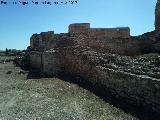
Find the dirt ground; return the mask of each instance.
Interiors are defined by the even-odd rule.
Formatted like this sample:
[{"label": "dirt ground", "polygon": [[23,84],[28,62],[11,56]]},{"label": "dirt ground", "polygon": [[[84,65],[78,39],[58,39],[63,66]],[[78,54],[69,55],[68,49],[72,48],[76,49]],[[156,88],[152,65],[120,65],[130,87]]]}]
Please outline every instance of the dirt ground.
[{"label": "dirt ground", "polygon": [[[11,62],[7,63],[0,63],[0,120],[135,120],[136,118],[126,113],[120,109],[115,107],[104,101],[92,93],[82,88],[75,84],[64,81],[57,78],[51,78],[31,79],[27,79],[27,73],[20,73],[21,69],[19,67],[15,67]],[[0,60],[5,59],[1,57]]]}]

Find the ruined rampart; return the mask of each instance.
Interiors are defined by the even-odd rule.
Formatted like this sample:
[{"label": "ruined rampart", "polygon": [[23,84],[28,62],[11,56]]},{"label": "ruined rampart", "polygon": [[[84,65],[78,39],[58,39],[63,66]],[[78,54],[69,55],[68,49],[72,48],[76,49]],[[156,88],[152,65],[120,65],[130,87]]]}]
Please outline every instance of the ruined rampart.
[{"label": "ruined rampart", "polygon": [[144,50],[148,49],[152,50],[150,48],[155,41],[155,37],[154,39],[153,35],[151,40],[151,35],[147,33],[147,34],[140,36],[134,37],[130,36],[130,30],[128,27],[114,28],[90,28],[90,24],[88,23],[75,23],[77,24],[73,24],[69,25],[69,31],[68,33],[54,34],[54,32],[43,32],[39,34],[34,34],[31,38],[31,45],[30,45],[33,50],[42,51],[48,50],[52,48],[56,48],[61,46],[68,47],[66,46],[78,45],[88,47],[102,51],[106,51],[108,53],[115,53],[125,55],[134,55],[141,54],[145,52]]},{"label": "ruined rampart", "polygon": [[89,29],[89,36],[92,38],[103,39],[108,38],[112,39],[113,38],[130,38],[130,30],[127,26],[125,29],[125,27],[123,28],[93,28]]},{"label": "ruined rampart", "polygon": [[31,46],[32,50],[29,54],[30,58],[30,66],[40,70],[42,74],[52,75],[56,75],[65,72],[76,76],[80,76],[89,81],[95,85],[105,86],[104,89],[119,97],[127,99],[123,102],[128,101],[135,104],[140,104],[144,106],[149,106],[153,110],[160,112],[160,73],[159,75],[160,57],[158,56],[151,59],[150,57],[146,58],[146,57],[131,59],[131,57],[123,56],[121,55],[137,55],[145,53],[156,52],[160,52],[159,31],[159,0],[158,1],[156,7],[155,31],[149,32],[139,36],[130,36],[130,30],[128,27],[116,28],[90,28],[90,23],[83,23],[71,24],[69,27],[69,32],[61,34],[54,34],[54,32],[50,32],[35,34],[31,37]]},{"label": "ruined rampart", "polygon": [[[125,71],[129,68],[126,67],[126,69],[122,69],[125,65],[132,64],[123,60],[127,59],[129,60],[127,61],[132,61],[126,57],[122,59],[118,57],[117,56],[117,55],[101,53],[96,51],[93,51],[88,48],[86,49],[77,48],[73,47],[75,48],[66,48],[62,50],[52,50],[44,52],[32,52],[30,56],[30,60],[32,65],[41,70],[43,74],[52,75],[57,75],[57,74],[65,72],[76,76],[80,76],[86,80],[96,85],[97,84],[105,87],[105,90],[110,91],[111,94],[113,94],[118,97],[121,97],[126,100],[123,102],[127,102],[140,105],[147,106],[156,111],[160,112],[160,79],[154,78],[149,76],[145,74],[145,75],[141,74],[144,72],[138,74],[134,72],[135,67],[134,69],[133,67],[133,73],[132,70]],[[118,64],[123,65],[122,68],[116,67]],[[117,65],[113,65],[113,63],[117,63]],[[121,60],[125,61],[123,63]],[[130,66],[129,69],[131,68]]]}]

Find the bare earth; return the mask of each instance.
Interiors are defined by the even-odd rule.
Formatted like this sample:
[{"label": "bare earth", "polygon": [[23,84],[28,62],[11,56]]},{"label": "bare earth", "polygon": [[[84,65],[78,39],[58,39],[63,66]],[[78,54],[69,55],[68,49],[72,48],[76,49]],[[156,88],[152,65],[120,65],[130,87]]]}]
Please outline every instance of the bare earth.
[{"label": "bare earth", "polygon": [[[96,96],[92,93],[82,88],[75,84],[66,82],[57,78],[51,78],[31,79],[27,79],[27,74],[19,74],[20,68],[16,67],[11,63],[0,63],[0,120],[135,120],[136,118],[126,113],[120,109],[113,106],[105,102]],[[9,71],[13,72],[10,74],[5,74]],[[0,60],[5,58],[1,57]]]}]

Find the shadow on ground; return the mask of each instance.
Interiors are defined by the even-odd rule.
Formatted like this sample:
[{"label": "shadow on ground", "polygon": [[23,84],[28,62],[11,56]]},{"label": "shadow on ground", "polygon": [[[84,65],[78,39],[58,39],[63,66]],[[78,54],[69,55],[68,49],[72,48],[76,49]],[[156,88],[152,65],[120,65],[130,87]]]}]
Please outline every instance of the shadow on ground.
[{"label": "shadow on ground", "polygon": [[31,70],[28,72],[27,79],[39,79],[43,77],[40,72],[41,71],[36,70],[32,69],[34,70]]},{"label": "shadow on ground", "polygon": [[[65,81],[72,83],[77,84],[81,87],[88,90],[96,95],[105,101],[109,103],[114,106],[123,110],[127,113],[128,113],[141,120],[160,120],[160,113],[156,112],[155,113],[152,109],[151,111],[151,106],[146,106],[138,104],[134,104],[129,102],[127,102],[127,100],[118,96],[119,97],[115,97],[118,95],[114,94],[110,94],[112,93],[104,88],[106,87],[98,84],[94,84],[80,77],[74,76],[67,73],[61,73],[60,75],[54,76]],[[54,77],[52,76],[46,76],[42,75],[40,71],[35,70],[31,70],[28,75],[27,78],[28,79],[36,79],[43,78]]]}]

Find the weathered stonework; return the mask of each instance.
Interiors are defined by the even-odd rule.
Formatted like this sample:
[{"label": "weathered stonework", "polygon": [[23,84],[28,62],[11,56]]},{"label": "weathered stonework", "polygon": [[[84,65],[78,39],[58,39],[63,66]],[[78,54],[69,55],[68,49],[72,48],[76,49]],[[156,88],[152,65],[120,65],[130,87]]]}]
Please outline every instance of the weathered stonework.
[{"label": "weathered stonework", "polygon": [[[90,47],[94,49],[101,50],[105,51],[109,53],[116,53],[124,55],[131,55],[140,54],[144,52],[143,50],[148,49],[149,45],[155,41],[155,37],[152,36],[152,39],[148,33],[146,35],[145,40],[143,43],[143,39],[134,39],[139,37],[134,37],[130,36],[130,30],[128,27],[114,28],[90,28],[90,24],[88,23],[75,23],[77,24],[73,24],[69,25],[69,31],[68,33],[54,34],[54,32],[45,32],[38,34],[34,34],[31,38],[31,43],[30,45],[33,50],[43,51],[48,50],[52,48],[56,48],[62,46],[70,46],[75,45],[86,46]],[[141,36],[138,38],[143,38],[144,35]]]},{"label": "weathered stonework", "polygon": [[32,68],[39,69],[43,74],[52,75],[56,75],[65,72],[76,76],[80,76],[86,80],[89,81],[95,85],[100,85],[105,86],[105,89],[110,92],[119,97],[122,97],[131,102],[135,104],[141,104],[145,106],[148,106],[155,111],[160,112],[160,71],[159,67],[160,63],[160,59],[159,55],[155,57],[155,56],[146,57],[144,56],[136,58],[129,57],[123,55],[137,55],[145,53],[156,52],[160,52],[160,44],[158,35],[160,30],[159,17],[159,7],[160,1],[158,0],[156,7],[155,31],[149,32],[139,36],[130,36],[130,30],[128,27],[116,28],[90,28],[90,23],[78,23],[69,25],[69,32],[60,34],[54,34],[54,32],[50,32],[35,34],[31,37],[31,43],[30,43],[32,50],[29,54],[30,58],[30,64]]},{"label": "weathered stonework", "polygon": [[30,39],[30,43],[31,49],[36,49],[34,50],[38,49],[42,49],[47,48],[47,47],[50,42],[50,41],[54,39],[54,32],[52,31],[48,31],[50,32],[43,32],[39,34],[33,34]]},{"label": "weathered stonework", "polygon": [[69,27],[69,31],[68,31],[71,35],[76,33],[80,33],[87,32],[88,29],[90,29],[90,23],[77,23],[73,24],[70,24]]},{"label": "weathered stonework", "polygon": [[29,56],[30,54],[30,66],[35,69],[39,69],[39,71],[42,67],[42,57],[41,53],[37,52],[30,52]]},{"label": "weathered stonework", "polygon": [[[57,75],[58,73],[65,72],[76,76],[80,76],[85,79],[94,84],[97,84],[101,86],[105,86],[105,89],[110,91],[111,93],[116,95],[117,97],[121,97],[126,99],[125,103],[126,102],[143,105],[144,106],[150,106],[150,108],[156,111],[160,112],[160,75],[158,72],[155,74],[155,78],[153,75],[149,75],[145,69],[145,71],[141,70],[142,65],[136,66],[139,61],[139,65],[141,60],[142,59],[147,60],[148,59],[143,57],[138,60],[140,60],[140,61],[134,60],[132,60],[132,58],[124,56],[122,57],[112,54],[103,53],[91,50],[88,48],[71,47],[69,48],[65,48],[57,50],[52,50],[44,52],[32,52],[30,57],[32,64],[32,66],[35,66],[41,70],[42,70],[43,74],[52,75]],[[150,60],[146,63],[142,60],[142,64],[146,67],[145,64],[147,64],[151,63]],[[160,60],[159,56],[152,61],[154,61],[158,59]],[[35,57],[36,59],[37,57],[37,63],[36,61]],[[128,65],[133,65],[129,67]],[[158,75],[159,74],[159,78],[156,74]],[[151,68],[152,69],[155,67]],[[154,71],[157,69],[153,70]]]}]

